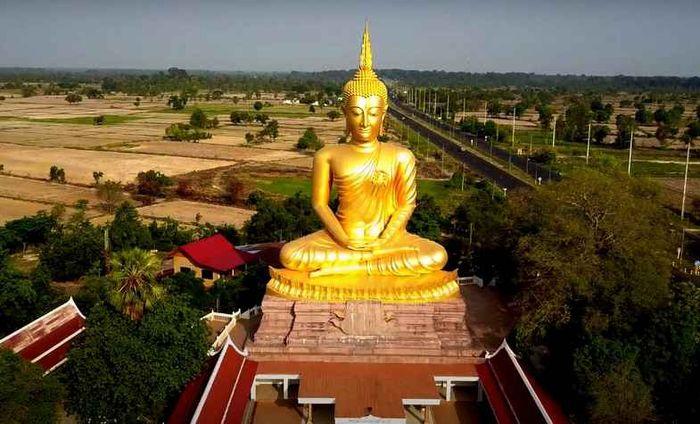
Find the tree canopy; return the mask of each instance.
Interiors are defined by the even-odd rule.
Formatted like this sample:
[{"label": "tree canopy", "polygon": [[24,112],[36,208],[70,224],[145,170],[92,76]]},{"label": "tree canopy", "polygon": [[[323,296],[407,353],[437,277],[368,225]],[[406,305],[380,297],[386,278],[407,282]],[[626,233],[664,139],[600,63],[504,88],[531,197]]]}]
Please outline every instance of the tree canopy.
[{"label": "tree canopy", "polygon": [[68,389],[66,408],[71,413],[78,414],[82,422],[109,421],[134,423],[146,420],[161,421],[167,402],[177,396],[187,381],[199,371],[206,357],[208,347],[206,326],[200,319],[200,312],[189,307],[175,297],[157,304],[141,321],[133,321],[100,302],[89,313],[84,334],[69,353],[69,359],[64,369],[65,383]]}]

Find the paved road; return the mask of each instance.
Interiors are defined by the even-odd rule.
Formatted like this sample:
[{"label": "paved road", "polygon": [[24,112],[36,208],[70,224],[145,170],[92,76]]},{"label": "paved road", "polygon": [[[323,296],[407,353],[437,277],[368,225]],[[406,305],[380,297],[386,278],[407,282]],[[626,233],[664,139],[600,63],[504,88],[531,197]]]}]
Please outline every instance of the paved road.
[{"label": "paved road", "polygon": [[435,145],[443,149],[449,154],[475,173],[491,181],[500,187],[509,189],[522,188],[531,188],[532,186],[511,174],[506,170],[465,149],[456,142],[415,120],[396,106],[391,105],[389,109],[389,114],[415,131],[426,138]]}]

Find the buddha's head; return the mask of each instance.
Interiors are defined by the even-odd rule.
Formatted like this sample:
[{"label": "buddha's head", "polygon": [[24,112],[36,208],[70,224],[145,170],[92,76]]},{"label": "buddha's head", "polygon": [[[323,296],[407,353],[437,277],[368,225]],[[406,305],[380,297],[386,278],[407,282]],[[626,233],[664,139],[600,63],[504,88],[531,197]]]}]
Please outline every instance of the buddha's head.
[{"label": "buddha's head", "polygon": [[388,95],[386,86],[379,80],[372,68],[372,57],[370,40],[367,26],[365,26],[362,43],[359,68],[352,79],[345,84],[343,91],[344,100],[343,110],[346,121],[346,130],[350,134],[352,143],[363,143],[373,141],[382,133],[383,123],[388,107]]}]

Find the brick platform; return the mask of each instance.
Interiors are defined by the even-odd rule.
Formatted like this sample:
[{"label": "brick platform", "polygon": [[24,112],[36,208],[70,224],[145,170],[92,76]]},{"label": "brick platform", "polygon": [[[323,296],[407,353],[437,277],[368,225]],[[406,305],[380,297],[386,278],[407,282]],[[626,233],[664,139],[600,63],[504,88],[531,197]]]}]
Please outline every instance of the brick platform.
[{"label": "brick platform", "polygon": [[313,360],[352,362],[463,362],[481,355],[484,349],[472,339],[468,328],[466,302],[460,297],[439,302],[420,304],[395,304],[376,301],[354,301],[343,303],[313,302],[289,300],[267,294],[262,303],[263,316],[260,326],[247,346],[254,360],[281,360],[304,361]]}]

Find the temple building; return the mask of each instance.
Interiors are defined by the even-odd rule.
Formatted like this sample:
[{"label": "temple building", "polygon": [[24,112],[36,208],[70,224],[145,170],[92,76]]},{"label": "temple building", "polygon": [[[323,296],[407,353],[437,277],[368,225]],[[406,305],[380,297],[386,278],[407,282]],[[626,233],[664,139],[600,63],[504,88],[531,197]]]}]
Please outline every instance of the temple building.
[{"label": "temple building", "polygon": [[370,362],[348,358],[348,362],[325,362],[311,356],[304,361],[257,360],[245,346],[252,341],[240,335],[249,331],[261,312],[256,310],[236,315],[235,324],[226,334],[235,335],[236,341],[228,335],[204,370],[185,387],[168,420],[169,424],[186,423],[334,423],[338,424],[363,423],[389,424],[408,423],[568,423],[560,407],[538,384],[505,341],[493,352],[472,360],[424,363],[408,362]]}]

